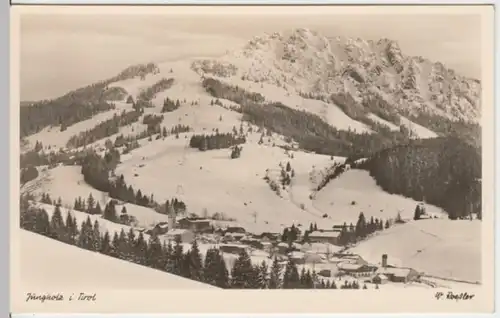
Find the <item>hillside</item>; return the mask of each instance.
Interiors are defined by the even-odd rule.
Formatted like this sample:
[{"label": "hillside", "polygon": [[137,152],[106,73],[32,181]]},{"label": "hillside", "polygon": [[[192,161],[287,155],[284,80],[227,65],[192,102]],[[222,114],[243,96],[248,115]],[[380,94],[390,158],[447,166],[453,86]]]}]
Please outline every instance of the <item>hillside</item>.
[{"label": "hillside", "polygon": [[[29,231],[21,230],[20,235],[20,271],[22,279],[21,286],[27,290],[31,288],[38,290],[56,291],[62,289],[89,290],[99,285],[99,289],[203,289],[216,287],[187,279],[171,274],[152,269],[71,246]],[[49,252],[51,257],[46,257]]]},{"label": "hillside", "polygon": [[448,211],[450,218],[454,219],[468,217],[470,213],[481,215],[481,154],[471,146],[456,138],[438,138],[434,139],[417,141],[413,143],[383,150],[370,158],[361,167],[368,170],[382,188],[390,193],[400,194],[437,205]]}]

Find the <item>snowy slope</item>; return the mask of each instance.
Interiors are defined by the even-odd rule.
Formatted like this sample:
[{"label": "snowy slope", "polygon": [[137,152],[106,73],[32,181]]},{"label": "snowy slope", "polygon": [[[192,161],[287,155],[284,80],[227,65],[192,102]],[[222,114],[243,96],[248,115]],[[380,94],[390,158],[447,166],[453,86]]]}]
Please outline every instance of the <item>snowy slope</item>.
[{"label": "snowy slope", "polygon": [[[318,162],[331,162],[329,157],[296,152],[292,160],[283,149],[256,144],[259,134],[254,134],[247,137],[255,141],[244,145],[241,157],[235,160],[230,159],[230,150],[226,149],[203,152],[187,147],[188,139],[170,139],[153,141],[139,150],[122,157],[122,162],[115,173],[124,175],[135,188],[139,188],[146,193],[153,193],[156,200],[163,201],[174,195],[186,203],[189,211],[200,215],[206,207],[210,215],[216,212],[222,213],[228,217],[234,218],[249,230],[258,233],[264,231],[279,231],[285,226],[301,223],[307,225],[311,222],[325,223],[324,226],[331,226],[330,221],[322,219],[320,214],[304,211],[298,206],[300,202],[295,203],[286,197],[282,198],[272,191],[265,181],[266,170],[277,170],[281,162],[289,161],[298,174],[308,174]],[[302,191],[307,191],[302,197],[308,197],[310,193],[307,187]],[[255,221],[254,212],[259,213]]]},{"label": "snowy slope", "polygon": [[366,241],[362,242],[350,251],[362,255],[366,260],[376,263],[380,263],[382,254],[388,254],[388,263],[393,265],[411,267],[430,275],[445,278],[450,278],[472,282],[481,281],[481,222],[468,220],[452,221],[445,219],[432,219],[426,220],[412,221],[402,225],[398,225],[379,233]]},{"label": "snowy slope", "polygon": [[57,290],[63,288],[70,288],[75,290],[93,288],[97,286],[102,289],[203,289],[216,287],[190,280],[174,275],[145,267],[71,246],[31,232],[21,230],[20,237],[21,256],[20,267],[23,288],[46,289]]},{"label": "snowy slope", "polygon": [[[367,171],[354,169],[346,172],[337,178],[329,182],[322,190],[317,193],[313,203],[315,207],[329,214],[333,221],[338,222],[344,222],[356,224],[359,213],[362,211],[367,219],[371,217],[385,219],[394,219],[399,212],[402,218],[413,218],[414,212],[418,202],[414,200],[398,195],[392,195],[384,191],[377,185],[375,180],[371,177]],[[442,209],[430,205],[426,205],[427,212],[433,214],[444,217],[446,214]]]}]

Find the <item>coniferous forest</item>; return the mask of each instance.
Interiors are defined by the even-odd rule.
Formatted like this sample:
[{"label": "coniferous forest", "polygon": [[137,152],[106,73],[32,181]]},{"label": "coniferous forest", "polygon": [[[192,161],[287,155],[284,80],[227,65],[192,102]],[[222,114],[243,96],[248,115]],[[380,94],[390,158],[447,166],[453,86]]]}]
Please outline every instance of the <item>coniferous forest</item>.
[{"label": "coniferous forest", "polygon": [[442,208],[447,211],[451,219],[468,217],[470,213],[476,213],[481,218],[481,155],[478,150],[458,138],[449,137],[431,139],[417,140],[408,144],[386,149],[377,153],[358,167],[368,170],[382,188],[392,194],[400,194],[418,200],[422,200]]}]

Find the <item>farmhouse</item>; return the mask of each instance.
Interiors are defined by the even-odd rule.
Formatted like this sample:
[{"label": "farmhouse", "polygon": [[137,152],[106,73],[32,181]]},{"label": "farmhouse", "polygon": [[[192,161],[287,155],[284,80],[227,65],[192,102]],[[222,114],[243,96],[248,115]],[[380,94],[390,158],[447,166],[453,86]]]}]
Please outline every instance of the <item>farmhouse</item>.
[{"label": "farmhouse", "polygon": [[384,268],[380,268],[377,272],[377,274],[382,274],[387,277],[388,280],[392,282],[407,283],[414,280],[419,277],[419,273],[413,269],[411,268],[401,268],[391,267],[388,267]]},{"label": "farmhouse", "polygon": [[189,243],[193,242],[195,238],[195,233],[187,229],[172,229],[165,234],[167,239],[170,240],[175,241],[175,240],[180,238],[181,243]]},{"label": "farmhouse", "polygon": [[346,262],[342,263],[340,263],[337,265],[340,273],[353,276],[356,277],[367,277],[373,275],[377,269],[377,267],[375,266],[370,265],[366,264],[357,264]]},{"label": "farmhouse", "polygon": [[309,239],[311,242],[315,242],[328,243],[335,245],[339,245],[339,240],[340,232],[334,231],[314,231],[309,234]]},{"label": "farmhouse", "polygon": [[179,219],[177,222],[179,226],[179,228],[184,229],[188,229],[194,232],[201,232],[206,231],[211,229],[211,222],[209,219],[193,218],[182,218],[184,219]]}]

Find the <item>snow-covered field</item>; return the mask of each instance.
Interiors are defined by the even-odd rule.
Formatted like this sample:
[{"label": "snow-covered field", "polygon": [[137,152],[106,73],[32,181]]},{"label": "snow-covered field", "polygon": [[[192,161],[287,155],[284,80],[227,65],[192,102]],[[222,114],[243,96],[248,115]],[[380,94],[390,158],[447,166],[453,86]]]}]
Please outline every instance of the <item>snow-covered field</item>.
[{"label": "snow-covered field", "polygon": [[411,267],[428,275],[472,282],[481,281],[481,222],[476,220],[472,221],[466,220],[451,221],[447,219],[429,219],[425,220],[411,221],[402,225],[398,225],[377,234],[373,237],[353,248],[351,252],[362,255],[368,261],[380,263],[382,254],[388,254],[388,263],[396,266]]},{"label": "snow-covered field", "polygon": [[30,288],[56,291],[65,288],[77,290],[93,289],[97,286],[101,289],[204,289],[208,288],[217,289],[215,287],[149,268],[82,249],[56,241],[38,234],[20,229],[20,263],[21,283],[23,288]]}]

